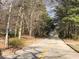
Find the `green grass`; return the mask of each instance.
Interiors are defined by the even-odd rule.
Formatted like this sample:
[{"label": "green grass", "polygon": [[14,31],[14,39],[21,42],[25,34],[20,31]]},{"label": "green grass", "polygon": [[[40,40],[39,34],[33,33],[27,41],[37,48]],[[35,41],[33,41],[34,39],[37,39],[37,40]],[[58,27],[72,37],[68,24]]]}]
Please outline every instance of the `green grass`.
[{"label": "green grass", "polygon": [[18,39],[13,39],[9,41],[9,45],[13,47],[14,48],[20,48],[24,46],[22,45],[24,45],[22,40]]}]

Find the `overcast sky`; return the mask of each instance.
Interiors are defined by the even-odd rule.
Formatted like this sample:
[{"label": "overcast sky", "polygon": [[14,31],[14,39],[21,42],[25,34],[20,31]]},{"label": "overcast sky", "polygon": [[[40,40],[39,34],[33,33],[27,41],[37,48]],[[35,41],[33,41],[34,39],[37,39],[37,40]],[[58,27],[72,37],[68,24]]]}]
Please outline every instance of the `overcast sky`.
[{"label": "overcast sky", "polygon": [[59,4],[55,1],[57,0],[45,0],[45,3],[49,16],[54,17],[55,15],[55,11],[54,13],[55,7]]}]

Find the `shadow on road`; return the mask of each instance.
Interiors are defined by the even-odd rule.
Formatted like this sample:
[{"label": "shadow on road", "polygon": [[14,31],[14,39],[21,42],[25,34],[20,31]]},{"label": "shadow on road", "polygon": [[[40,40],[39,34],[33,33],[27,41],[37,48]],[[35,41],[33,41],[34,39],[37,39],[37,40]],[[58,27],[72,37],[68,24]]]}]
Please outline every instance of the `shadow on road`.
[{"label": "shadow on road", "polygon": [[6,59],[2,56],[0,56],[0,59]]}]

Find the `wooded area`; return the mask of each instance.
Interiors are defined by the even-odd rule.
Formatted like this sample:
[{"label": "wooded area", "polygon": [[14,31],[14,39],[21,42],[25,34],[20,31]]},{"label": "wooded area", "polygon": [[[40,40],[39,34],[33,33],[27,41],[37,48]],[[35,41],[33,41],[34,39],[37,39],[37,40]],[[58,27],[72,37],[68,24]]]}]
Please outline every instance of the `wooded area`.
[{"label": "wooded area", "polygon": [[[30,47],[34,50],[36,48],[38,47],[38,51],[39,49],[39,45],[42,47],[42,44],[44,45],[45,45],[45,47],[43,46],[46,51],[44,52],[48,51],[45,49],[51,50],[47,48],[49,48],[53,49],[52,47],[52,45],[56,45],[54,44],[58,45],[53,47],[57,48],[58,46],[58,49],[63,46],[64,48],[65,49],[68,44],[71,46],[76,45],[77,43],[77,46],[79,47],[79,0],[0,0],[0,57],[2,54],[1,52],[3,52],[8,49],[10,49],[8,50],[15,54],[15,51],[21,49],[25,48],[24,47],[28,48],[26,47],[31,44],[41,42],[38,44],[37,45],[37,46],[35,44],[35,48],[33,47],[34,48]],[[67,45],[63,43],[63,41],[66,42],[67,42]],[[72,52],[71,50],[73,49],[67,49]],[[71,42],[73,42],[73,44],[71,45]],[[61,50],[58,50],[59,54],[60,53],[59,51]],[[39,40],[39,39],[43,39],[43,40]],[[44,40],[45,38],[47,41]],[[52,35],[49,34],[53,33],[52,34]],[[57,35],[56,36],[56,37],[53,36]],[[42,43],[41,45],[40,43]],[[50,43],[50,47],[49,45]],[[78,48],[78,51],[79,49],[79,48]],[[58,51],[54,51],[56,52]],[[2,53],[4,54],[6,53]],[[49,3],[46,3],[47,2]],[[56,3],[58,4],[55,4]],[[51,39],[53,40],[50,40]],[[61,40],[62,39],[64,40]],[[67,41],[68,39],[68,42]],[[62,41],[62,44],[61,43]],[[57,49],[54,49],[55,50]]]},{"label": "wooded area", "polygon": [[65,38],[78,39],[79,37],[79,19],[78,21],[79,17],[79,0],[62,0],[58,1],[59,3],[58,7],[57,5],[55,11],[56,13],[56,15],[53,20],[50,16],[49,18],[45,5],[43,0],[20,0],[11,2],[5,1],[7,0],[3,1],[1,0],[0,5],[0,36],[5,37],[5,46],[8,46],[9,40],[9,38],[14,37],[18,37],[18,39],[21,39],[21,36],[26,35],[38,37],[47,37],[51,31],[53,28],[54,30],[54,21],[56,18],[58,22],[57,23],[59,28],[58,29],[58,33],[60,38]]},{"label": "wooded area", "polygon": [[61,0],[59,4],[59,6],[57,6],[56,10],[57,8],[56,13],[57,18],[59,21],[59,28],[58,33],[59,31],[59,37],[62,38],[68,38],[75,39],[79,39],[79,0]]},{"label": "wooded area", "polygon": [[47,36],[49,32],[50,31],[53,24],[51,23],[52,19],[52,18],[49,17],[46,10],[45,5],[43,2],[43,0],[20,0],[18,1],[14,1],[9,3],[9,2],[6,1],[2,2],[1,0],[1,4],[0,7],[1,5],[0,14],[0,35],[4,37],[5,35],[5,47],[7,47],[9,43],[9,38],[14,37],[18,37],[18,39],[21,39],[21,36],[25,35],[34,36],[39,36],[40,37]]}]

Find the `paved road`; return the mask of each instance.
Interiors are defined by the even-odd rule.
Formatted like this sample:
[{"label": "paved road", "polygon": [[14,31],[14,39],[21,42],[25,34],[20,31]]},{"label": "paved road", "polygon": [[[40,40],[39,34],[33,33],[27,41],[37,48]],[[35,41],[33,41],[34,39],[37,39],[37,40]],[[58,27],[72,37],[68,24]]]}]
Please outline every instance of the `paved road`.
[{"label": "paved road", "polygon": [[[79,59],[79,53],[76,52],[68,46],[60,39],[56,39],[58,38],[54,39],[45,39],[39,40],[41,41],[35,44],[33,44],[28,47],[26,47],[21,50],[16,52],[16,54],[19,56],[15,59]],[[23,53],[24,53],[24,54],[23,55]]]},{"label": "paved road", "polygon": [[45,40],[41,40],[38,44],[34,44],[29,47],[33,50],[28,50],[31,51],[34,55],[34,56],[38,57],[35,59],[79,59],[79,54],[77,53],[64,43],[62,40],[58,39],[43,39]]},{"label": "paved road", "polygon": [[[68,46],[60,39],[59,40],[58,35],[54,35],[52,39],[51,38],[41,39],[38,43],[34,43],[28,47],[25,47],[21,50],[16,52],[16,56],[17,55],[16,59],[79,59],[79,53],[76,52]],[[52,37],[51,35],[50,37]],[[51,34],[52,34],[52,33],[51,32]]]}]

